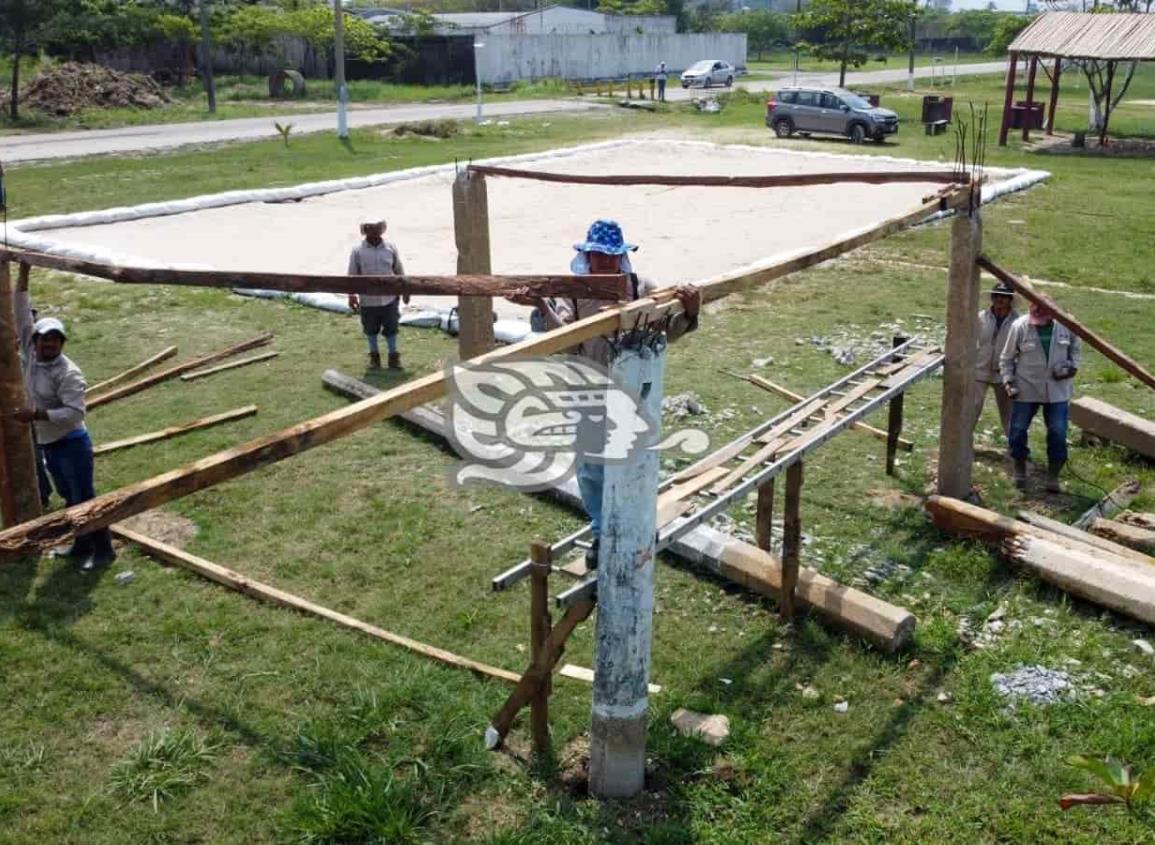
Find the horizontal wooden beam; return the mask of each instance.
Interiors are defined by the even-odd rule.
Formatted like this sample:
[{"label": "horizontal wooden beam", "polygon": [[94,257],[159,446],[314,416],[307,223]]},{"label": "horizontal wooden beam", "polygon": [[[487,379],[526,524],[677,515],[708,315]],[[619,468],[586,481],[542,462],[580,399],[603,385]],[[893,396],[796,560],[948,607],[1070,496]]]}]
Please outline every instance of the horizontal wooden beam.
[{"label": "horizontal wooden beam", "polygon": [[180,377],[182,381],[194,381],[221,372],[243,367],[275,358],[280,354],[276,350],[270,350],[256,355],[191,372],[182,373]]},{"label": "horizontal wooden beam", "polygon": [[93,450],[96,456],[144,444],[166,440],[194,431],[203,429],[255,415],[258,411],[258,406],[254,404],[241,407],[236,409],[156,431],[98,445]]},{"label": "horizontal wooden beam", "polygon": [[711,175],[697,176],[675,175],[599,175],[550,172],[480,165],[470,165],[470,171],[490,176],[516,178],[556,183],[615,186],[649,185],[678,186],[764,188],[819,186],[849,183],[882,184],[907,183],[962,184],[969,182],[969,175],[952,170],[932,171],[854,171],[819,173],[780,174],[760,176],[727,176]]},{"label": "horizontal wooden beam", "polygon": [[1037,291],[1030,283],[1002,268],[985,256],[980,256],[977,261],[979,266],[1013,288],[1030,303],[1043,306],[1053,312],[1056,320],[1064,325],[1089,345],[1149,387],[1155,389],[1155,376],[1133,359],[1083,324],[1048,295]]},{"label": "horizontal wooden beam", "polygon": [[124,284],[164,285],[275,290],[293,293],[322,292],[344,294],[502,297],[527,292],[539,296],[560,296],[615,301],[628,299],[628,275],[539,275],[371,276],[292,274],[261,272],[127,267],[30,251],[0,249],[0,260],[18,261],[34,266],[101,278]]},{"label": "horizontal wooden beam", "polygon": [[89,395],[96,395],[137,376],[159,363],[177,354],[178,346],[172,345],[146,360],[103,381],[88,387],[86,391]]}]

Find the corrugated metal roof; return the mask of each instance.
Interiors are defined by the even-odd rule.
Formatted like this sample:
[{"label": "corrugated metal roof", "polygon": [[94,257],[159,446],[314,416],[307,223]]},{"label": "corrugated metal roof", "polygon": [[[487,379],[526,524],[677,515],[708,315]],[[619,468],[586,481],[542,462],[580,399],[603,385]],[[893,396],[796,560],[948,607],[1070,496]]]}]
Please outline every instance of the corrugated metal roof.
[{"label": "corrugated metal roof", "polygon": [[1107,60],[1155,60],[1155,14],[1126,13],[1114,14],[1099,14],[1064,12],[1049,12],[1041,15],[1017,36],[1009,48],[1009,52],[1076,58]]}]

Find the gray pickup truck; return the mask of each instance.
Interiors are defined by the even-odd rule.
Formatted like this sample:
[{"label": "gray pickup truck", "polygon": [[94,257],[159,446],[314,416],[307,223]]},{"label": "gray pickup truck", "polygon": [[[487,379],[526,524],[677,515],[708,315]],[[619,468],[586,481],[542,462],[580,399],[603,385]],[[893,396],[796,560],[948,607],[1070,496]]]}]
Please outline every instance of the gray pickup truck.
[{"label": "gray pickup truck", "polygon": [[795,133],[805,134],[818,133],[842,135],[855,143],[862,143],[868,138],[880,143],[888,135],[898,133],[899,121],[896,112],[874,106],[863,97],[841,88],[820,88],[799,87],[781,89],[767,102],[766,125],[775,131],[778,137],[788,137]]}]

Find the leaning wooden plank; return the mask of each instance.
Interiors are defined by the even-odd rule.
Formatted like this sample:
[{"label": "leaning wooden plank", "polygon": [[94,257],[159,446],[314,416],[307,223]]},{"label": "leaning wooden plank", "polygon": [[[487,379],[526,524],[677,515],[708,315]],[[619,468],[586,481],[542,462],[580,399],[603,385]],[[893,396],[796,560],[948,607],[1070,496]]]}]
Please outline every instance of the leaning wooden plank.
[{"label": "leaning wooden plank", "polygon": [[[805,401],[805,397],[783,386],[757,375],[752,374],[739,376],[750,383],[765,390],[796,402]],[[876,428],[862,422],[856,422],[850,428],[868,434],[886,443],[889,434],[883,430]],[[905,451],[913,451],[913,442],[899,437],[898,446]],[[809,419],[814,422],[823,419],[818,415],[812,415]]]},{"label": "leaning wooden plank", "polygon": [[[443,396],[447,387],[444,370],[412,380],[373,397],[207,457],[190,464],[7,529],[0,533],[0,556],[9,559],[71,541],[76,536],[116,522],[324,444]],[[622,328],[622,310],[612,308],[549,333],[478,356],[474,362],[491,362],[532,354],[547,355],[567,349],[585,340]],[[665,305],[675,311],[676,299]]]},{"label": "leaning wooden plank", "polygon": [[215,415],[195,420],[191,422],[136,436],[98,445],[93,450],[96,456],[148,443],[166,440],[193,431],[207,428],[227,422],[245,418],[256,414],[258,410],[257,405],[249,405]]},{"label": "leaning wooden plank", "polygon": [[1142,417],[1092,397],[1081,397],[1070,402],[1070,421],[1087,433],[1124,446],[1146,457],[1155,459],[1155,423]]},{"label": "leaning wooden plank", "polygon": [[175,355],[179,348],[173,344],[155,355],[137,365],[101,382],[88,387],[86,393],[91,394],[98,394],[130,379],[146,371],[155,365]]},{"label": "leaning wooden plank", "polygon": [[468,670],[476,674],[516,684],[523,680],[519,674],[485,664],[386,630],[296,596],[174,547],[119,525],[112,525],[111,530],[114,535],[138,546],[146,553],[166,563],[183,568],[256,599],[296,610],[331,621],[454,667]]},{"label": "leaning wooden plank", "polygon": [[1029,511],[1019,511],[1018,518],[1028,524],[1052,533],[1119,556],[1128,557],[1144,562],[1155,563],[1154,559],[1120,542],[1115,542],[1106,535],[1101,536]]},{"label": "leaning wooden plank", "polygon": [[483,165],[470,165],[470,170],[484,175],[515,178],[556,183],[624,186],[641,185],[764,188],[834,185],[848,183],[883,184],[908,183],[958,184],[969,182],[970,175],[953,170],[854,171],[815,173],[781,174],[757,176],[675,175],[594,175],[550,172]]},{"label": "leaning wooden plank", "polygon": [[[916,623],[915,617],[908,611],[850,587],[843,586],[809,567],[800,567],[795,592],[795,603],[808,606],[827,620],[868,640],[889,653],[901,650],[911,642]],[[776,599],[780,597],[782,571],[781,562],[770,553],[707,526],[700,527],[670,545],[670,551],[707,568],[753,592]]]},{"label": "leaning wooden plank", "polygon": [[1053,312],[1056,319],[1098,351],[1149,387],[1155,389],[1155,376],[1126,354],[1077,320],[1072,314],[1061,307],[1048,295],[1036,291],[1030,283],[1001,268],[985,256],[980,256],[976,263],[997,278],[1013,288],[1030,303],[1044,306]]},{"label": "leaning wooden plank", "polygon": [[433,276],[368,276],[292,274],[238,271],[127,267],[37,252],[0,249],[0,260],[16,260],[35,266],[81,274],[125,284],[169,285],[226,288],[249,288],[301,293],[306,292],[326,292],[344,294],[464,296],[507,296],[517,294],[544,296],[562,296],[617,301],[627,299],[628,275],[531,275],[509,276],[481,275]]},{"label": "leaning wooden plank", "polygon": [[182,381],[194,381],[220,372],[242,367],[268,360],[276,357],[280,354],[275,350],[262,353],[235,361],[229,362],[205,369],[182,374],[180,377]]},{"label": "leaning wooden plank", "polygon": [[857,385],[845,395],[840,397],[830,405],[822,410],[827,420],[832,419],[871,392],[879,387],[882,380],[877,378],[870,378]]},{"label": "leaning wooden plank", "polygon": [[1138,526],[1106,519],[1096,518],[1091,523],[1090,530],[1098,536],[1146,553],[1155,553],[1155,531]]},{"label": "leaning wooden plank", "polygon": [[1141,487],[1137,481],[1129,480],[1122,483],[1084,513],[1074,522],[1075,526],[1082,529],[1087,529],[1095,518],[1112,518],[1115,514],[1127,509],[1130,504],[1139,494]]},{"label": "leaning wooden plank", "polygon": [[786,450],[786,442],[793,437],[787,434],[763,445],[749,457],[745,459],[736,467],[713,485],[710,491],[715,495],[721,494],[756,468],[772,459],[780,452]]},{"label": "leaning wooden plank", "polygon": [[115,388],[110,391],[87,399],[86,404],[89,410],[135,394],[176,377],[184,373],[253,348],[268,344],[273,337],[273,333],[266,333],[226,348],[171,367],[134,382]]}]

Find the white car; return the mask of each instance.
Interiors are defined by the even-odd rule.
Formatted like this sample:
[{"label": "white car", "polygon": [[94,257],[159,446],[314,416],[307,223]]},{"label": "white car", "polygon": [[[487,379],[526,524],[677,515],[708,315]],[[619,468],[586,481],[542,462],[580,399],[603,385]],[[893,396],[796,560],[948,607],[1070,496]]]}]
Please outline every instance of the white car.
[{"label": "white car", "polygon": [[729,88],[733,83],[736,69],[730,64],[719,60],[703,60],[696,63],[683,72],[681,76],[681,83],[683,88],[698,87],[708,88],[718,84]]}]

